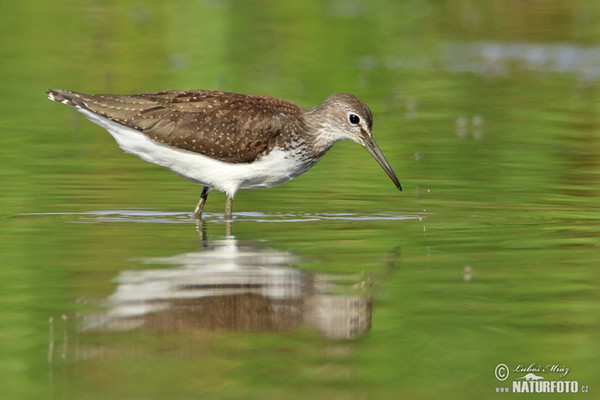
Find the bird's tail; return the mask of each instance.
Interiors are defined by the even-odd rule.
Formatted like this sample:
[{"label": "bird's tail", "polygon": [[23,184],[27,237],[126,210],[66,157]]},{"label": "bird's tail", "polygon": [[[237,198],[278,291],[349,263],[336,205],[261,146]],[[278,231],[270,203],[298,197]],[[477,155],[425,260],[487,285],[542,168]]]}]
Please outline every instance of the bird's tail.
[{"label": "bird's tail", "polygon": [[47,92],[48,99],[68,105],[74,107],[79,106],[83,106],[82,100],[73,92],[67,90],[55,89],[48,89]]}]

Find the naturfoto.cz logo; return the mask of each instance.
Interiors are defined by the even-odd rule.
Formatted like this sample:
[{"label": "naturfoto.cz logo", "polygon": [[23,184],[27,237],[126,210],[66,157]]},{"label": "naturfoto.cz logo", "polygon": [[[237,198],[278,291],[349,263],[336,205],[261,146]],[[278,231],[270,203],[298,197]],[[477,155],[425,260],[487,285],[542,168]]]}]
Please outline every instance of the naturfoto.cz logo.
[{"label": "naturfoto.cz logo", "polygon": [[503,362],[495,366],[494,372],[495,378],[501,382],[506,382],[512,374],[512,379],[509,386],[496,387],[496,392],[501,393],[585,393],[589,392],[589,385],[580,385],[579,381],[562,379],[566,377],[570,372],[570,368],[557,364],[548,364],[544,365],[533,363],[527,365],[518,364],[513,369]]}]

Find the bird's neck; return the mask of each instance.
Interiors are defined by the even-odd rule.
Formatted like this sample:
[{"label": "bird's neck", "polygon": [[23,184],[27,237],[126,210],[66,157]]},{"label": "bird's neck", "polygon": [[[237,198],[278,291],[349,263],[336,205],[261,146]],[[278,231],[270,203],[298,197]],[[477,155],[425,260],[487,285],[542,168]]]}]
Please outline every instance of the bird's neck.
[{"label": "bird's neck", "polygon": [[319,106],[305,110],[305,123],[307,127],[306,131],[308,136],[311,151],[318,154],[323,155],[339,140],[344,139],[335,128],[335,121],[332,121],[328,115],[328,110],[322,104]]}]

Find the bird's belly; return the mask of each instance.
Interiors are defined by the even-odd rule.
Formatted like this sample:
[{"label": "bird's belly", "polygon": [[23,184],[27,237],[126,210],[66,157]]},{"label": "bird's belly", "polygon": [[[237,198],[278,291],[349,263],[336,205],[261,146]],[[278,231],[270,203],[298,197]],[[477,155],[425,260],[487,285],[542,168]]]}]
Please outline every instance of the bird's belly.
[{"label": "bird's belly", "polygon": [[[278,148],[276,148],[267,155],[258,160],[251,163],[245,164],[243,176],[241,178],[240,189],[255,189],[272,187],[286,182],[298,176],[309,169],[314,163],[304,161],[298,158],[292,156],[288,153]],[[240,166],[244,164],[237,164],[234,166]]]},{"label": "bird's belly", "polygon": [[152,140],[147,137],[142,133],[109,120],[83,109],[77,109],[90,120],[106,129],[124,151],[138,156],[148,162],[163,166],[189,180],[225,192],[232,198],[239,189],[255,189],[272,187],[284,183],[309,169],[318,160],[306,161],[296,157],[290,157],[289,153],[276,148],[267,155],[251,163],[227,163],[196,153],[171,147]]}]

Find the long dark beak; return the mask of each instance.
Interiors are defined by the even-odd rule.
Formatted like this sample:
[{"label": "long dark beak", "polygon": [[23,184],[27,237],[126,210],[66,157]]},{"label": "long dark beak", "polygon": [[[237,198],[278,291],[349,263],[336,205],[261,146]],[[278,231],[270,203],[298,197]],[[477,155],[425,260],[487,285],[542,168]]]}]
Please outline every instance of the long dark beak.
[{"label": "long dark beak", "polygon": [[377,144],[374,139],[365,139],[363,146],[375,159],[391,179],[399,190],[402,191],[402,188],[397,177]]}]

